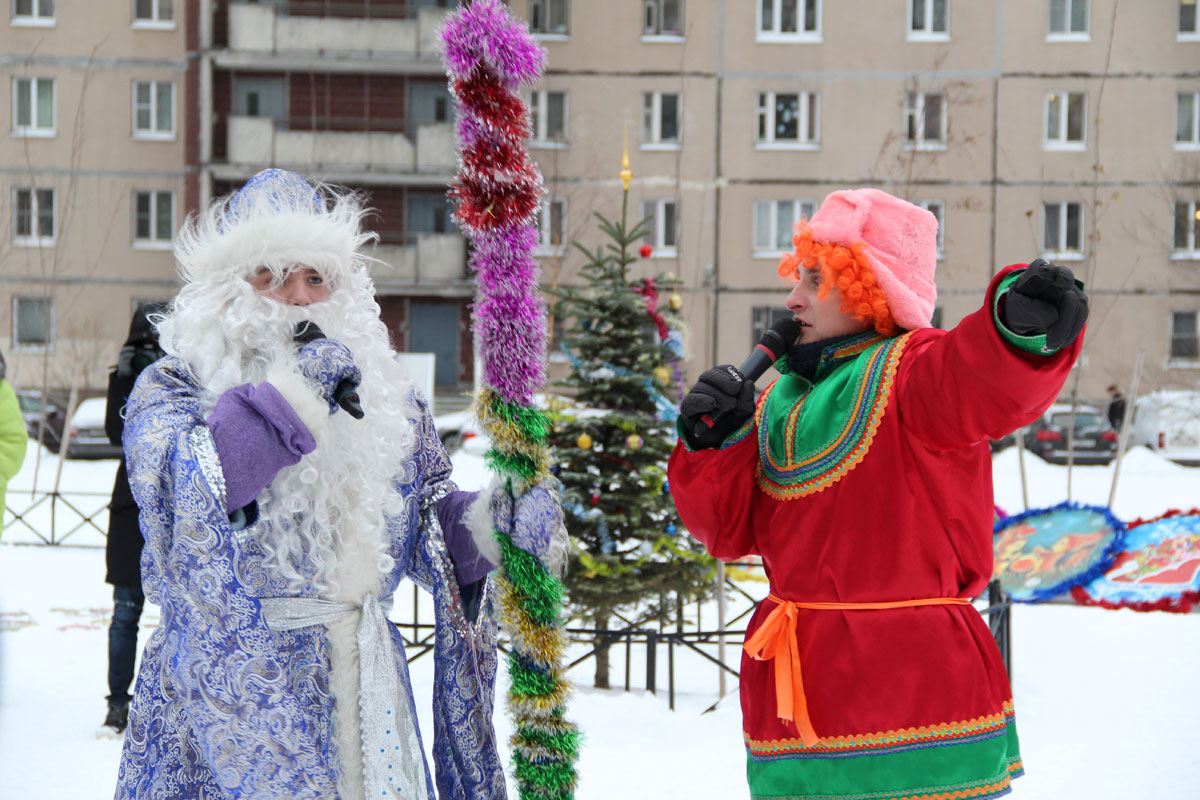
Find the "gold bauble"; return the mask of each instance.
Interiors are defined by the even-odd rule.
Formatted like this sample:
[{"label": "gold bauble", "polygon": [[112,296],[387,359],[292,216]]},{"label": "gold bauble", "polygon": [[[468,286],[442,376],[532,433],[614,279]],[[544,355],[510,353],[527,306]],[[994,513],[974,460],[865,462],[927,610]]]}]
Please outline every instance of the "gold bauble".
[{"label": "gold bauble", "polygon": [[577,439],[576,443],[578,448],[581,449],[587,450],[591,448],[593,443],[592,438],[586,433],[581,433]]},{"label": "gold bauble", "polygon": [[629,450],[637,450],[642,446],[643,442],[642,437],[636,434],[632,434],[627,437],[626,443]]},{"label": "gold bauble", "polygon": [[683,297],[677,293],[672,293],[668,299],[669,308],[672,310],[677,311],[681,309],[683,304]]},{"label": "gold bauble", "polygon": [[653,368],[653,372],[654,378],[660,383],[666,385],[669,381],[671,377],[670,371],[666,368],[662,366]]}]

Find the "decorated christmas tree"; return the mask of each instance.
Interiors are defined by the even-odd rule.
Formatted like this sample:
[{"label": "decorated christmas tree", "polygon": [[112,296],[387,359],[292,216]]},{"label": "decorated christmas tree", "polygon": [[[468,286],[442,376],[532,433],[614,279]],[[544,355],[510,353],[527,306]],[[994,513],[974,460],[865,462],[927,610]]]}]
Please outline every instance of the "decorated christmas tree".
[{"label": "decorated christmas tree", "polygon": [[[550,439],[558,475],[564,486],[564,511],[573,546],[564,581],[573,613],[600,631],[618,629],[629,623],[613,620],[617,614],[635,622],[663,618],[670,606],[702,596],[711,586],[714,562],[681,526],[666,480],[666,464],[676,440],[674,423],[681,394],[684,336],[678,280],[671,274],[637,278],[633,274],[638,255],[649,256],[649,246],[636,244],[648,231],[648,220],[628,225],[629,164],[626,151],[621,176],[624,183],[620,220],[612,221],[597,212],[599,228],[608,239],[593,250],[575,241],[572,245],[588,259],[579,271],[587,287],[557,289],[555,314],[567,323],[562,342],[571,364],[570,374],[561,384],[575,389],[578,409],[557,415]],[[597,634],[596,687],[608,687],[607,636]]]}]

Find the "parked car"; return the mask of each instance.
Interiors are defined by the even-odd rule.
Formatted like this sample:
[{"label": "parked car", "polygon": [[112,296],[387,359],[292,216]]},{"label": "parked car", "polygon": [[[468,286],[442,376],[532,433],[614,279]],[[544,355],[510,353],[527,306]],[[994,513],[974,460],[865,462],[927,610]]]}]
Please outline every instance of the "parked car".
[{"label": "parked car", "polygon": [[122,457],[122,450],[120,446],[111,444],[105,430],[106,397],[88,398],[80,402],[71,418],[67,431],[67,459],[113,459]]},{"label": "parked car", "polygon": [[[1115,458],[1118,444],[1118,435],[1101,409],[1092,406],[1078,405],[1074,408],[1073,461],[1077,464],[1108,464]],[[1071,426],[1072,408],[1069,404],[1054,404],[1025,430],[1024,442],[1025,448],[1049,463],[1064,464],[1068,462],[1068,432]]]},{"label": "parked car", "polygon": [[1135,401],[1130,424],[1129,445],[1144,445],[1163,457],[1187,466],[1200,466],[1200,391],[1163,390],[1140,397]]},{"label": "parked car", "polygon": [[989,446],[992,453],[994,454],[1002,450],[1016,445],[1016,432],[1005,435],[999,439],[989,439]]},{"label": "parked car", "polygon": [[49,399],[45,399],[39,390],[17,390],[16,394],[27,432],[29,437],[39,441],[55,454],[59,451],[65,423],[65,411],[61,406]]}]

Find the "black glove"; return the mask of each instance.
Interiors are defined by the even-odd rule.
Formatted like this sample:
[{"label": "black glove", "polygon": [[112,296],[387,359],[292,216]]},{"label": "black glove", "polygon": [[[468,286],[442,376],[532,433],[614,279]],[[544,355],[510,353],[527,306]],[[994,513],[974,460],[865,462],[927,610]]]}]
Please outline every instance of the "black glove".
[{"label": "black glove", "polygon": [[705,371],[682,402],[680,410],[682,425],[689,445],[694,449],[716,448],[731,434],[753,415],[755,409],[754,384],[745,378],[740,371],[731,365],[721,365]]},{"label": "black glove", "polygon": [[1000,317],[1007,328],[1018,335],[1031,336],[1045,334],[1047,350],[1057,350],[1073,342],[1083,328],[1088,316],[1088,299],[1069,268],[1053,264],[1043,259],[1037,259],[1018,277],[1004,297]]}]

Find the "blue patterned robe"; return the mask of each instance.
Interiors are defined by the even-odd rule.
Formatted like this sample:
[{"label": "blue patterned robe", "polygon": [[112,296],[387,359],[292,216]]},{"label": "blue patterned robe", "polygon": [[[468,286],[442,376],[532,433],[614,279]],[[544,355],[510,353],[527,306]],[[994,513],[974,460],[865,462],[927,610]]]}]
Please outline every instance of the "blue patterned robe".
[{"label": "blue patterned robe", "polygon": [[[227,520],[220,466],[201,409],[196,379],[185,363],[168,356],[144,372],[129,400],[124,438],[131,486],[141,511],[140,524],[146,543],[141,561],[146,598],[162,607],[161,623],[146,646],[136,684],[120,767],[116,798],[335,798],[338,780],[327,642],[323,625],[278,633],[268,628],[258,598],[290,595],[281,578],[266,570],[256,537],[262,522],[235,533]],[[404,576],[432,593],[436,610],[433,751],[441,798],[505,798],[505,786],[492,727],[497,630],[487,594],[475,624],[464,619],[459,591],[436,514],[436,502],[455,487],[448,480],[451,466],[424,405],[420,403],[415,454],[395,480],[405,511],[387,521],[395,567],[378,591],[381,599],[390,598]],[[416,717],[402,639],[391,625],[395,663],[415,727]],[[424,766],[430,799],[434,784]],[[299,594],[315,598],[311,585]]]}]

